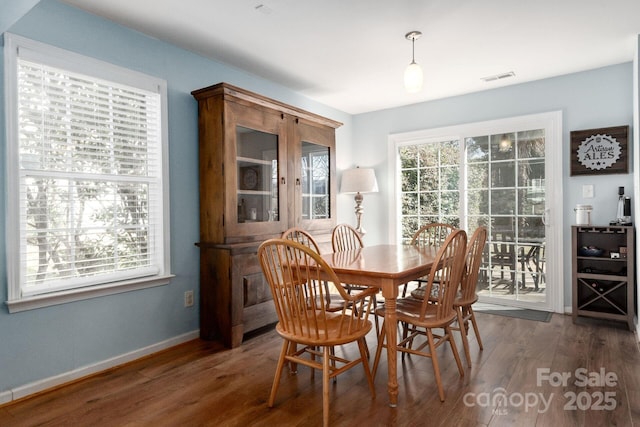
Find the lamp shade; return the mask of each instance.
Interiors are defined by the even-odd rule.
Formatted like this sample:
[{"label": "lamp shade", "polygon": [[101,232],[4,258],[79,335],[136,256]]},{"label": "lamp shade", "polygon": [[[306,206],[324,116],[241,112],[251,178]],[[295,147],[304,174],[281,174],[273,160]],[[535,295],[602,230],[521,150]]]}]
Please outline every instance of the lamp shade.
[{"label": "lamp shade", "polygon": [[345,170],[342,175],[341,187],[340,189],[341,193],[363,193],[378,192],[378,186],[374,171],[372,168],[355,168],[353,169]]},{"label": "lamp shade", "polygon": [[418,92],[422,89],[423,79],[423,75],[422,68],[416,62],[411,62],[406,69],[404,75],[404,83],[406,92],[414,93]]}]

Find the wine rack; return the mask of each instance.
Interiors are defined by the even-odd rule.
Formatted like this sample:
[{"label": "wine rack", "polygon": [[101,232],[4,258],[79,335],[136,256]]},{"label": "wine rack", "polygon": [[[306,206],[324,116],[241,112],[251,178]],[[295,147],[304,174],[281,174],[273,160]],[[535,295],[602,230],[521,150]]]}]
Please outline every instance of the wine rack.
[{"label": "wine rack", "polygon": [[634,264],[634,230],[632,226],[572,226],[572,282],[572,314],[574,323],[578,316],[589,317],[626,322],[630,330],[634,330],[635,273]]}]

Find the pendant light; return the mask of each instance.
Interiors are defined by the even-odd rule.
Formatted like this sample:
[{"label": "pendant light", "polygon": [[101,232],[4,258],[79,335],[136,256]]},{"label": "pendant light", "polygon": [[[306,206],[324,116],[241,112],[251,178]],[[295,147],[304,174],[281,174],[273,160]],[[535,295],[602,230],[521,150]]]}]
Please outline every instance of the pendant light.
[{"label": "pendant light", "polygon": [[406,91],[412,93],[418,92],[422,89],[423,79],[423,75],[422,68],[415,61],[415,41],[423,34],[419,31],[411,31],[405,35],[405,39],[412,41],[412,60],[406,69],[404,75],[404,83]]}]

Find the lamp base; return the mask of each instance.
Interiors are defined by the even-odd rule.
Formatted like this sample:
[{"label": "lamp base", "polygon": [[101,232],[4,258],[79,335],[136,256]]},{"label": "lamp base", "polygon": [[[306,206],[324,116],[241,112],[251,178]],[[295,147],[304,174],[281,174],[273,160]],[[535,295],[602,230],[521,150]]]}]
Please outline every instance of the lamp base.
[{"label": "lamp base", "polygon": [[359,191],[354,197],[356,206],[355,205],[356,225],[356,230],[362,237],[367,233],[362,226],[362,220],[363,210],[362,206],[363,196]]}]

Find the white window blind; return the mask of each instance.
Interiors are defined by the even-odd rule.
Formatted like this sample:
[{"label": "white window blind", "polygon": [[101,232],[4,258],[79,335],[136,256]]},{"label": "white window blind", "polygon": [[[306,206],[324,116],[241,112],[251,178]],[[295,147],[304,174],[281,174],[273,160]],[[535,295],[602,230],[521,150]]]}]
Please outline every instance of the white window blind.
[{"label": "white window blind", "polygon": [[17,217],[19,265],[18,271],[20,298],[76,288],[100,285],[164,273],[166,262],[163,236],[164,212],[163,188],[162,99],[160,92],[99,78],[33,60],[33,51],[21,56],[18,48],[16,63],[16,103],[17,141],[8,140],[8,144],[17,144],[17,187],[19,206]]}]

